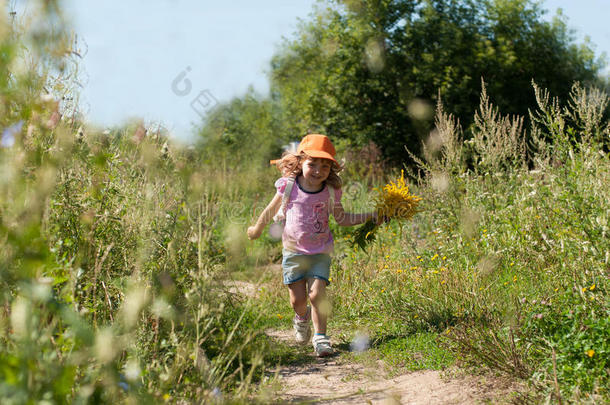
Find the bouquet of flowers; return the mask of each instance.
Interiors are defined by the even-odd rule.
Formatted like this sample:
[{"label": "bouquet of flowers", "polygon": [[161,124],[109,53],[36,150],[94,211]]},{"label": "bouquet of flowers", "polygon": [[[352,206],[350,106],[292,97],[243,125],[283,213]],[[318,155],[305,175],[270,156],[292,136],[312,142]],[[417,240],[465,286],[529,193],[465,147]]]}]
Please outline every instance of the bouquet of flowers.
[{"label": "bouquet of flowers", "polygon": [[[378,193],[375,199],[376,203],[376,208],[379,218],[383,218],[385,222],[396,219],[404,221],[410,219],[418,212],[417,208],[421,198],[410,193],[404,178],[404,171],[401,171],[400,178],[387,184],[381,189],[375,189]],[[375,234],[380,225],[374,221],[369,220],[355,231],[352,245],[357,245],[364,250],[367,245],[375,239]]]}]

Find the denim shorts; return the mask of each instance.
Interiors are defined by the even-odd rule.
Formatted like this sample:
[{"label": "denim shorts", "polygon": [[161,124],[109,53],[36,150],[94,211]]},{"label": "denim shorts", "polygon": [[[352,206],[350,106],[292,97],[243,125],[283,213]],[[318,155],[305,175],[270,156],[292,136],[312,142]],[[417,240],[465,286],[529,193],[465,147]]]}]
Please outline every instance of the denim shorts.
[{"label": "denim shorts", "polygon": [[282,262],[283,276],[283,281],[286,285],[294,283],[304,279],[314,278],[324,280],[328,286],[330,283],[329,279],[331,259],[329,254],[316,254],[310,255],[295,253],[287,250],[283,250],[283,258]]}]

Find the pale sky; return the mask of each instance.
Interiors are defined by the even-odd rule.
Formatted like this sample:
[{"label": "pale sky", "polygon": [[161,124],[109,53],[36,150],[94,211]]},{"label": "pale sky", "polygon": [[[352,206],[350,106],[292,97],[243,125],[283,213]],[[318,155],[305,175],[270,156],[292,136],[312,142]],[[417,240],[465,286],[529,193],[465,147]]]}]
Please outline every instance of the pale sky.
[{"label": "pale sky", "polygon": [[[316,0],[235,0],[231,1],[191,0],[108,0],[102,1],[80,0],[63,0],[64,7],[87,51],[82,63],[85,73],[81,98],[89,121],[101,126],[116,126],[130,117],[142,117],[148,122],[162,122],[176,138],[188,141],[193,123],[200,124],[202,115],[217,102],[225,102],[236,96],[244,95],[250,85],[261,95],[267,95],[269,87],[267,76],[269,62],[283,36],[292,37],[297,28],[297,18],[307,19]],[[595,45],[596,55],[606,52],[610,57],[610,30],[607,16],[610,15],[610,0],[545,0],[544,7],[550,11],[546,18],[551,18],[560,6],[568,18],[568,24],[577,31],[578,43],[587,34]]]}]

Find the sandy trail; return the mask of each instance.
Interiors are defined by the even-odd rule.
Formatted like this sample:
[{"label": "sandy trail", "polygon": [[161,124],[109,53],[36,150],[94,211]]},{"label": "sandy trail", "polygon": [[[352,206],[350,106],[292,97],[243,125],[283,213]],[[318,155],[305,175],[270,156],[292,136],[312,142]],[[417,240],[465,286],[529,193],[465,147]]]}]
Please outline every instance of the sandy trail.
[{"label": "sandy trail", "polygon": [[[432,370],[409,372],[396,376],[390,376],[380,360],[377,367],[367,366],[351,361],[343,356],[337,355],[322,359],[315,357],[312,347],[310,358],[303,364],[283,366],[276,370],[268,370],[276,375],[281,388],[274,396],[275,401],[281,403],[359,404],[400,404],[411,405],[446,404],[509,403],[513,393],[519,390],[518,385],[510,379],[486,376],[467,376]],[[254,298],[257,294],[258,286],[251,283],[240,281],[234,281],[227,285],[231,293]],[[292,330],[270,330],[264,332],[273,340],[296,347]]]},{"label": "sandy trail", "polygon": [[[390,378],[382,365],[374,368],[351,362],[338,356],[322,359],[315,358],[312,353],[311,363],[303,365],[281,367],[277,372],[281,388],[278,397],[278,401],[292,403],[355,404],[455,404],[494,403],[507,402],[515,387],[511,382],[503,379],[478,376],[446,377],[441,371],[428,370],[408,373]],[[270,330],[265,332],[273,339],[292,345],[292,331],[278,331]]]}]

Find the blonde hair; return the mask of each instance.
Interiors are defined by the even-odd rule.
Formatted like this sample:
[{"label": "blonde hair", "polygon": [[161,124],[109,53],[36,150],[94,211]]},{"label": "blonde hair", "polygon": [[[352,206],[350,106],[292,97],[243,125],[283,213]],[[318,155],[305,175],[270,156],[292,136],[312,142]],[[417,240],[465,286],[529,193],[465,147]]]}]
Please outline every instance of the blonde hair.
[{"label": "blonde hair", "polygon": [[[314,159],[304,152],[296,155],[289,152],[285,152],[277,163],[277,166],[284,177],[296,177],[302,174],[302,163],[307,159]],[[342,181],[338,174],[343,168],[342,166],[332,160],[331,169],[328,177],[325,182],[326,183],[335,188],[341,188],[342,184]]]}]

